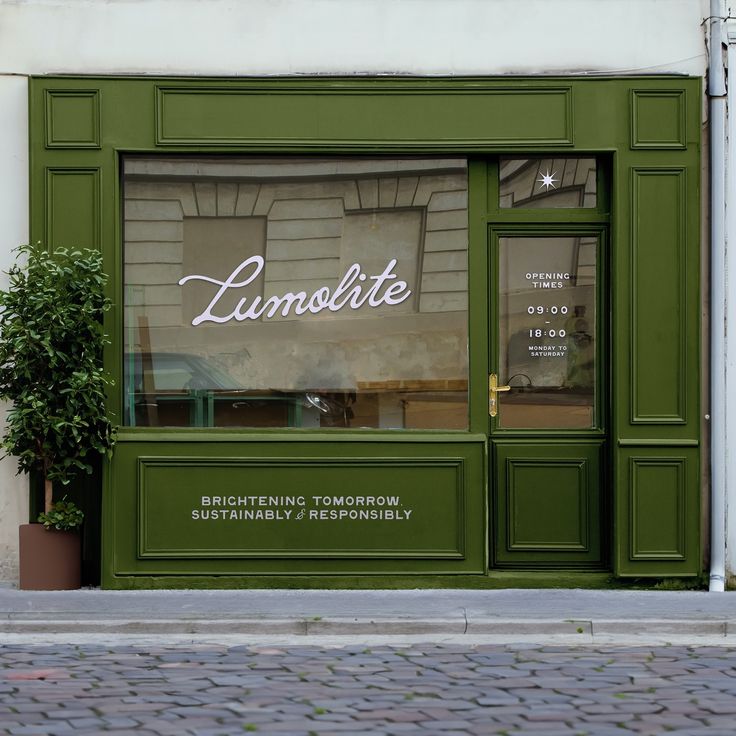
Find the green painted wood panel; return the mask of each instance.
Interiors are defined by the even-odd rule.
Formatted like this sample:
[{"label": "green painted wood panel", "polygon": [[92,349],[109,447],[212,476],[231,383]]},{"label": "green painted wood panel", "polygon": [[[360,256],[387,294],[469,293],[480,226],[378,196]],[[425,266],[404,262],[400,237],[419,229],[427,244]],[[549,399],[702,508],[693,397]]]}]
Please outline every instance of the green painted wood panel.
[{"label": "green painted wood panel", "polygon": [[256,458],[162,457],[138,457],[139,557],[240,558],[268,557],[293,558],[330,558],[383,557],[395,559],[465,558],[465,486],[466,460],[461,457],[434,457],[351,459],[337,457],[309,458],[260,456]]},{"label": "green painted wood panel", "polygon": [[632,148],[669,149],[686,149],[687,128],[686,90],[638,90],[634,89],[632,93],[631,103],[632,107]]},{"label": "green painted wood panel", "polygon": [[73,168],[51,167],[46,170],[46,213],[44,242],[51,248],[62,246],[67,247],[96,248],[100,242],[101,228],[100,189],[100,170],[96,168]]},{"label": "green painted wood panel", "polygon": [[[631,94],[631,149],[619,148],[619,176],[614,176],[614,228],[620,231],[612,265],[615,273],[629,275],[615,280],[612,296],[614,335],[613,393],[615,450],[614,455],[614,573],[623,576],[652,575],[697,575],[701,565],[699,538],[701,519],[698,447],[700,431],[700,353],[699,349],[700,267],[699,228],[700,172],[698,166],[700,117],[694,99],[700,100],[700,85],[634,85]],[[650,494],[633,491],[640,474],[631,472],[627,461],[633,455],[649,456],[652,452],[675,458],[688,457],[682,499],[673,491],[659,491],[666,533],[645,512]],[[687,510],[685,517],[686,560],[640,554],[641,550],[655,549],[658,530],[670,538],[683,501]],[[656,472],[646,465],[643,476]]]},{"label": "green painted wood panel", "polygon": [[[161,153],[302,153],[419,152],[465,154],[473,158],[470,168],[470,360],[471,432],[488,433],[485,393],[488,368],[487,223],[519,221],[494,211],[486,185],[484,157],[495,152],[595,154],[605,162],[611,186],[610,303],[611,354],[610,387],[611,442],[604,473],[612,483],[613,520],[608,519],[615,573],[623,575],[695,574],[699,568],[699,324],[700,80],[671,76],[607,78],[307,79],[184,79],[129,77],[49,77],[30,79],[31,238],[35,242],[96,246],[102,248],[107,270],[115,276],[109,288],[115,304],[121,304],[119,158],[123,151]],[[626,459],[631,453],[646,456],[654,442],[661,457],[688,457],[684,476],[686,561],[629,555],[633,538],[643,551],[650,542],[631,501],[632,479]],[[135,485],[124,447],[139,442],[138,455],[201,454],[191,443],[215,452],[211,437],[176,435],[167,448],[155,432],[125,430],[114,464],[105,469],[105,573],[107,583],[118,587],[146,575],[128,561],[135,558],[136,505],[126,494]],[[104,360],[118,381],[109,406],[121,413],[121,312],[116,309],[105,323],[112,342]],[[353,560],[329,568],[341,574],[390,574],[405,567],[385,561]],[[486,482],[478,477],[470,490],[477,513],[485,501]],[[187,560],[171,560],[174,567],[159,573],[181,581],[187,578]],[[321,436],[304,446],[314,458],[335,439]],[[247,104],[252,107],[248,120],[223,120],[223,114]],[[676,494],[664,493],[670,527],[677,513]],[[302,561],[293,574],[328,570],[324,560],[311,569]],[[295,452],[293,444],[280,435],[274,442],[287,455]],[[245,433],[227,436],[245,448],[254,438]],[[557,223],[581,222],[579,214],[557,215]],[[387,446],[399,448],[407,439],[394,437]],[[198,584],[218,584],[207,572]],[[651,335],[660,341],[661,353],[651,348]],[[259,574],[268,575],[279,568],[265,565]],[[524,214],[525,222],[540,222],[532,212]],[[601,225],[607,222],[608,212],[597,212]],[[487,519],[472,517],[492,529]],[[662,382],[652,377],[664,370]],[[660,355],[671,361],[663,368]],[[164,90],[178,91],[168,99]]]},{"label": "green painted wood panel", "polygon": [[[665,459],[659,458],[630,458],[630,487],[632,528],[631,553],[632,559],[676,559],[682,561],[686,558],[685,529],[685,482],[686,460],[682,458]],[[657,519],[653,524],[650,519]]]},{"label": "green painted wood panel", "polygon": [[603,567],[605,546],[602,535],[602,512],[605,506],[601,468],[603,441],[580,442],[547,439],[520,441],[493,440],[494,479],[496,484],[495,505],[494,562],[499,565],[564,566],[568,565]]},{"label": "green painted wood panel", "polygon": [[627,541],[618,547],[617,571],[623,576],[638,576],[642,568],[655,575],[693,575],[699,572],[699,552],[698,527],[692,521],[699,518],[699,496],[691,490],[698,485],[698,448],[639,447],[622,449],[619,458],[619,474],[628,478],[628,493],[620,501],[627,520]]},{"label": "green painted wood panel", "polygon": [[685,278],[687,265],[685,254],[686,234],[685,228],[686,204],[685,171],[680,168],[634,168],[632,172],[632,242],[631,278],[633,301],[631,319],[631,423],[686,424],[687,352],[686,298],[687,282]]},{"label": "green painted wood panel", "polygon": [[[355,146],[411,147],[431,141],[466,149],[469,141],[501,143],[554,144],[572,144],[571,91],[569,87],[543,88],[501,88],[489,85],[476,85],[470,90],[456,85],[437,89],[433,95],[422,94],[427,88],[422,82],[414,85],[405,82],[400,85],[384,84],[381,97],[337,89],[311,88],[305,83],[286,95],[281,85],[270,89],[262,84],[255,88],[236,85],[204,87],[178,86],[157,86],[157,142],[162,145],[200,144],[245,145],[272,144],[283,141],[309,143],[310,139],[349,143]],[[446,119],[448,109],[453,109],[453,129],[448,136]]]},{"label": "green painted wood panel", "polygon": [[100,107],[99,90],[46,90],[46,148],[100,148]]},{"label": "green painted wood panel", "polygon": [[[481,574],[486,567],[485,542],[485,444],[482,436],[411,438],[397,443],[385,436],[341,439],[327,436],[227,434],[224,438],[169,433],[154,443],[126,438],[118,445],[110,471],[116,482],[105,494],[107,551],[102,580],[111,585],[122,576],[185,575],[343,574],[347,572],[406,574]],[[350,511],[381,510],[383,518],[350,518]],[[235,514],[234,519],[229,512],[243,510],[279,511],[281,516]],[[215,518],[201,519],[203,510],[228,512]]]}]

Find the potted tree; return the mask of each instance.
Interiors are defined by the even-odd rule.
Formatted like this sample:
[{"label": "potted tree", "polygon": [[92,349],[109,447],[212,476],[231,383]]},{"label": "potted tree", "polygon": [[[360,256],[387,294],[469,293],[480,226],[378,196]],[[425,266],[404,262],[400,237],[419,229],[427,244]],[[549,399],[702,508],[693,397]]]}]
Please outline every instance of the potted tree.
[{"label": "potted tree", "polygon": [[102,326],[102,316],[111,306],[104,293],[106,279],[98,251],[57,249],[52,255],[40,246],[20,246],[18,263],[9,270],[9,287],[0,293],[0,398],[12,403],[1,445],[8,454],[18,456],[18,472],[38,471],[44,481],[44,512],[39,519],[43,523],[20,526],[20,587],[27,589],[66,589],[80,586],[80,536],[72,530],[81,524],[81,513],[64,499],[54,505],[53,484],[67,485],[78,472],[92,473],[94,453],[110,455],[116,434],[105,408],[105,389],[111,382],[102,369],[102,348],[106,341]]}]

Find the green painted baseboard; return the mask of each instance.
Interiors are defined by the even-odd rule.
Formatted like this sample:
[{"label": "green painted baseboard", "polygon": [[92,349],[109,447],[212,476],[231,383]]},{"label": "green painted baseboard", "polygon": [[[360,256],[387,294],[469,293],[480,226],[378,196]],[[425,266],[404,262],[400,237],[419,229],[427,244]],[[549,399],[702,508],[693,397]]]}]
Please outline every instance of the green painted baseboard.
[{"label": "green painted baseboard", "polygon": [[224,576],[131,577],[107,579],[105,587],[109,589],[266,589],[271,588],[294,589],[327,589],[352,590],[436,588],[475,589],[541,588],[613,589],[654,588],[662,583],[657,578],[629,580],[616,579],[606,572],[526,572],[504,571],[494,572],[487,576],[294,576],[254,576],[246,577]]}]

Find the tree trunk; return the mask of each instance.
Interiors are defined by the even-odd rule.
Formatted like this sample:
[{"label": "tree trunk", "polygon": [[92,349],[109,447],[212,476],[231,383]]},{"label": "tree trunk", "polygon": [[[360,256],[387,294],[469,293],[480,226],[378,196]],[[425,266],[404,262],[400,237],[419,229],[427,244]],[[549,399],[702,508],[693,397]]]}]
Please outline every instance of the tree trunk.
[{"label": "tree trunk", "polygon": [[45,491],[44,502],[44,509],[46,514],[50,513],[53,502],[53,486],[52,481],[45,477],[44,486]]}]

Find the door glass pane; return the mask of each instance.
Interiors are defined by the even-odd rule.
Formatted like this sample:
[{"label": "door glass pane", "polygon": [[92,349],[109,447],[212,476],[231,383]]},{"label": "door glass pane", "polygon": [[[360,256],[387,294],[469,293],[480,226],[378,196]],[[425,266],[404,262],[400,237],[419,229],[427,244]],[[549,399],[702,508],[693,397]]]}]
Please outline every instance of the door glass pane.
[{"label": "door glass pane", "polygon": [[498,272],[499,384],[512,385],[511,391],[498,395],[498,426],[504,428],[591,428],[596,426],[596,310],[597,298],[596,269],[598,238],[594,236],[576,237],[504,237],[499,239]]},{"label": "door glass pane", "polygon": [[597,204],[596,175],[597,171],[595,158],[565,157],[561,158],[519,157],[501,157],[499,165],[499,187],[500,199],[499,204],[501,208],[595,208]]},{"label": "door glass pane", "polygon": [[124,159],[125,361],[125,424],[150,426],[468,429],[467,232],[467,164],[464,158],[170,157],[129,156]]}]

